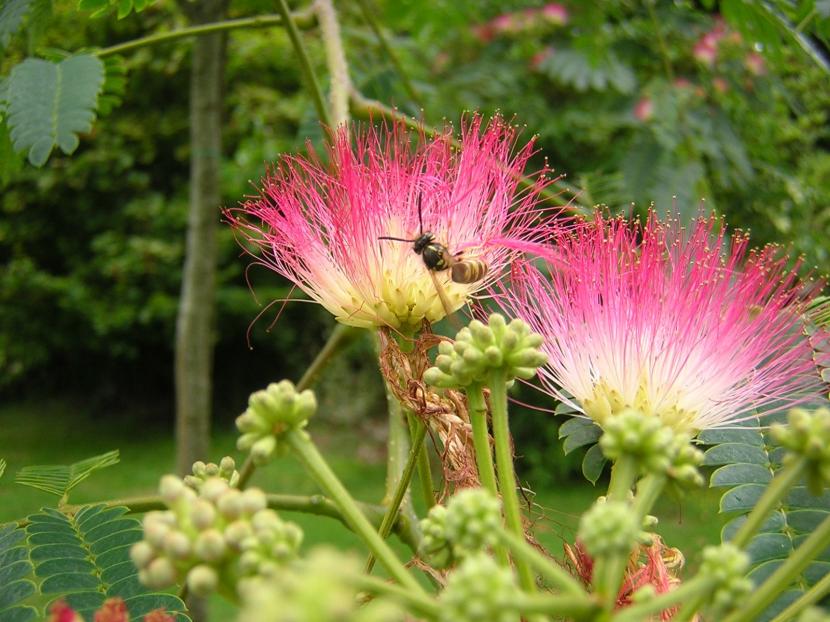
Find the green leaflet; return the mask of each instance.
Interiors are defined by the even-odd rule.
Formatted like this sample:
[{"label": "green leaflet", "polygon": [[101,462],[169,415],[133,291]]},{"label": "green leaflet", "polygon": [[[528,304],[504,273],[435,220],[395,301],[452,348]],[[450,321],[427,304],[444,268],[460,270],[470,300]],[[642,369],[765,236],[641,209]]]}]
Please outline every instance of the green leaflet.
[{"label": "green leaflet", "polygon": [[151,592],[138,582],[136,569],[129,558],[130,546],[142,537],[141,525],[136,519],[125,516],[128,508],[99,505],[83,507],[75,516],[68,516],[54,509],[46,508],[28,517],[29,523],[25,528],[10,526],[0,530],[0,620],[13,622],[43,619],[48,605],[58,599],[63,599],[87,620],[92,620],[94,611],[108,598],[119,597],[124,600],[133,620],[138,620],[151,610],[162,608],[177,615],[178,620],[187,621],[184,602],[171,594]]},{"label": "green leaflet", "polygon": [[5,48],[8,44],[11,38],[19,29],[22,22],[32,3],[32,0],[5,0],[0,7],[0,49]]},{"label": "green leaflet", "polygon": [[95,471],[119,463],[119,450],[114,450],[109,452],[80,461],[70,465],[48,465],[28,466],[21,469],[15,476],[15,483],[35,488],[57,496],[63,497]]},{"label": "green leaflet", "polygon": [[33,568],[28,556],[25,544],[25,532],[14,525],[0,528],[0,620],[14,622],[26,622],[38,619],[38,611],[32,607],[23,604],[28,597],[36,593],[36,587],[31,578]]},{"label": "green leaflet", "polygon": [[[727,488],[720,500],[720,512],[735,515],[722,529],[721,539],[728,542],[741,526],[772,478],[781,467],[782,452],[760,426],[756,418],[731,429],[716,429],[702,432],[699,438],[705,444],[712,445],[705,453],[705,465],[718,467],[712,473],[709,486]],[[830,493],[817,497],[813,496],[802,486],[796,486],[790,492],[784,503],[769,517],[747,547],[752,563],[750,577],[758,586],[783,563],[814,528],[830,514]],[[759,618],[759,622],[770,620],[830,570],[830,560],[816,559],[802,574],[794,585],[780,596]]]},{"label": "green leaflet", "polygon": [[28,150],[29,161],[36,166],[42,166],[47,160],[54,147],[58,146],[67,155],[73,153],[79,144],[78,134],[90,131],[94,120],[98,97],[104,80],[104,64],[94,55],[83,54],[69,57],[59,62],[30,58],[15,66],[8,77],[7,90],[7,120],[13,145],[16,151]]},{"label": "green leaflet", "polygon": [[0,478],[4,474],[6,466],[6,462],[4,459],[0,459]]},{"label": "green leaflet", "polygon": [[103,15],[112,7],[117,8],[117,15],[118,19],[122,19],[134,11],[140,12],[147,8],[154,0],[79,0],[78,5],[79,10],[92,12],[92,17],[99,17]]},{"label": "green leaflet", "polygon": [[[565,455],[578,448],[590,445],[583,459],[582,466],[582,474],[594,485],[601,475],[607,461],[597,443],[602,433],[601,428],[589,418],[582,416],[573,416],[559,427],[558,435],[560,440],[564,439],[562,445]],[[561,402],[555,411],[557,415],[564,414],[571,415],[577,413],[574,408]]]}]

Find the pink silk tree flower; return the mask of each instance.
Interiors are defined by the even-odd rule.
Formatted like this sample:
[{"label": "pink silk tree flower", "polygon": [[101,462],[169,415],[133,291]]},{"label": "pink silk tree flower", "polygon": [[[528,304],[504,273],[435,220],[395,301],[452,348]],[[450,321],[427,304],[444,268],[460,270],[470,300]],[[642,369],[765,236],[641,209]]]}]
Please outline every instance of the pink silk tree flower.
[{"label": "pink silk tree flower", "polygon": [[[516,149],[516,130],[499,118],[486,125],[476,116],[462,126],[460,148],[453,147],[449,132],[430,139],[399,124],[381,130],[365,128],[354,136],[343,128],[333,134],[327,157],[284,155],[262,181],[260,193],[226,214],[235,230],[252,248],[261,250],[255,260],[287,278],[346,325],[369,328],[383,326],[405,331],[416,331],[424,319],[435,323],[447,314],[433,281],[434,276],[442,287],[451,311],[459,309],[472,296],[490,286],[520,252],[533,249],[545,228],[539,225],[538,193],[548,182],[543,171],[529,190],[518,192],[518,180],[534,150],[532,142]],[[473,283],[454,282],[449,269],[429,273],[422,256],[413,251],[412,240],[428,231],[458,259],[484,261],[488,271]],[[381,240],[385,235],[411,241]]]},{"label": "pink silk tree flower", "polygon": [[728,237],[723,224],[713,217],[699,219],[685,228],[676,220],[661,221],[652,213],[645,222],[607,217],[597,212],[593,220],[556,235],[559,262],[571,268],[543,270],[537,265],[516,262],[510,285],[501,286],[496,296],[506,311],[522,318],[546,338],[543,348],[549,361],[539,372],[545,390],[600,423],[628,408],[639,409],[686,433],[730,425],[751,417],[754,410],[779,411],[819,396],[824,386],[818,374],[812,350],[801,326],[804,307],[820,288],[800,281],[786,254],[773,245],[750,251],[748,236],[740,232]]}]

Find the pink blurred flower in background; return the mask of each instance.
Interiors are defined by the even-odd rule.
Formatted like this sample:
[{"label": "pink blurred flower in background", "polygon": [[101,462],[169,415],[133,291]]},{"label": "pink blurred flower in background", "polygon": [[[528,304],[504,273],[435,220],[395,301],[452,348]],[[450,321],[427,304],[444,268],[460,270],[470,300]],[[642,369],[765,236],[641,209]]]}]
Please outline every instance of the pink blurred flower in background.
[{"label": "pink blurred flower in background", "polygon": [[745,56],[744,61],[745,65],[750,73],[755,76],[763,76],[766,72],[766,63],[762,55],[757,52],[751,52]]},{"label": "pink blurred flower in background", "polygon": [[[226,214],[239,236],[261,252],[255,262],[277,271],[332,313],[339,322],[358,327],[384,326],[415,331],[425,319],[434,323],[446,314],[432,278],[437,278],[453,311],[503,275],[505,267],[523,251],[532,250],[543,232],[539,224],[538,191],[549,182],[541,174],[529,190],[518,191],[518,179],[533,151],[532,141],[517,149],[517,131],[499,118],[485,126],[477,116],[462,125],[459,149],[452,146],[450,132],[429,139],[400,125],[380,130],[364,129],[355,136],[342,129],[333,134],[326,163],[315,156],[285,155],[261,182],[261,193]],[[453,254],[462,252],[465,259],[481,260],[489,266],[486,276],[474,283],[454,283],[448,269],[430,274],[421,255],[414,253],[411,243],[378,239],[386,235],[411,240],[422,234],[421,225]],[[423,214],[423,224],[419,220],[419,204]]]},{"label": "pink blurred flower in background", "polygon": [[652,118],[654,113],[654,105],[653,100],[649,97],[643,97],[634,105],[633,113],[636,118],[641,121],[646,121]]},{"label": "pink blurred flower in background", "polygon": [[809,343],[802,331],[801,319],[804,307],[818,289],[799,280],[786,255],[773,245],[750,251],[748,237],[740,232],[728,237],[724,226],[713,217],[699,219],[686,228],[676,220],[661,221],[652,213],[645,223],[596,214],[592,222],[557,234],[556,242],[561,261],[570,270],[550,269],[549,276],[530,263],[516,264],[510,285],[501,287],[496,297],[508,313],[522,318],[546,338],[543,347],[550,362],[539,371],[544,387],[557,398],[577,408],[599,423],[627,408],[636,408],[686,432],[732,424],[753,415],[755,409],[782,410],[819,396],[823,387]]}]

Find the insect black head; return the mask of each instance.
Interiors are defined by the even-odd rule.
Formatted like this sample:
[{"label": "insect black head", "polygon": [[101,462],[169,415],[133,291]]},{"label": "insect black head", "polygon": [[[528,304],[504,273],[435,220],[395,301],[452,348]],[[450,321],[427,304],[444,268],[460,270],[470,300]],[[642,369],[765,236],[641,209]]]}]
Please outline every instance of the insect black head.
[{"label": "insect black head", "polygon": [[428,246],[434,242],[434,235],[430,232],[422,232],[417,238],[413,240],[413,251],[418,254],[421,254]]}]

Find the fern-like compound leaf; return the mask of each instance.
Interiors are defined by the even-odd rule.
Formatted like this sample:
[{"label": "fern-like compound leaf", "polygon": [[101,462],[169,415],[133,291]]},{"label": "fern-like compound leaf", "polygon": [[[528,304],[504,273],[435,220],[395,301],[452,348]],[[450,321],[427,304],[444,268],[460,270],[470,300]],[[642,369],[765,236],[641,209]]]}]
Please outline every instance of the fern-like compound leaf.
[{"label": "fern-like compound leaf", "polygon": [[48,465],[28,466],[21,469],[15,476],[16,483],[38,489],[57,496],[63,497],[95,471],[119,463],[119,450],[114,450],[109,452],[80,461],[70,465]]},{"label": "fern-like compound leaf", "polygon": [[7,87],[7,120],[13,145],[16,151],[27,150],[29,161],[36,166],[43,166],[56,145],[67,155],[74,152],[79,143],[78,133],[90,132],[104,78],[104,64],[95,56],[86,54],[71,56],[59,62],[30,58],[15,66],[9,75]]}]

